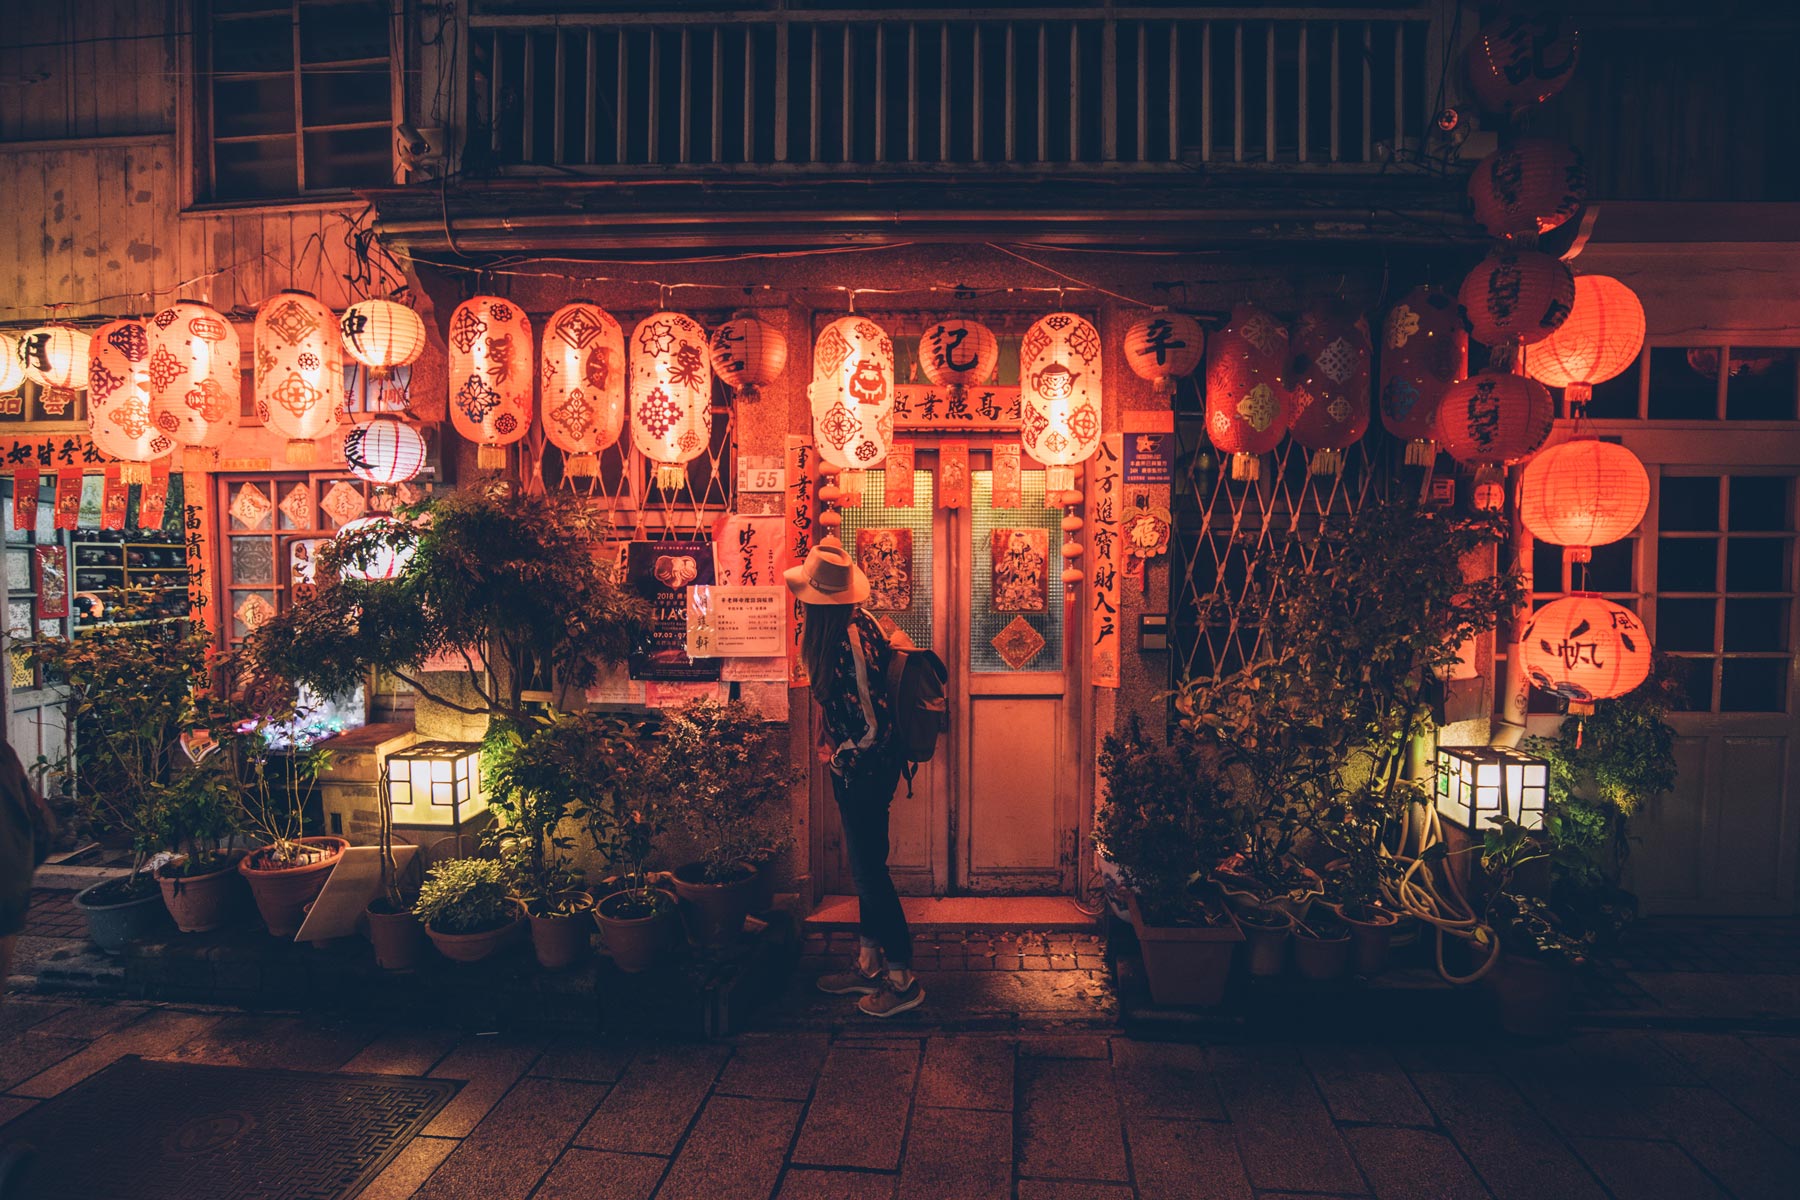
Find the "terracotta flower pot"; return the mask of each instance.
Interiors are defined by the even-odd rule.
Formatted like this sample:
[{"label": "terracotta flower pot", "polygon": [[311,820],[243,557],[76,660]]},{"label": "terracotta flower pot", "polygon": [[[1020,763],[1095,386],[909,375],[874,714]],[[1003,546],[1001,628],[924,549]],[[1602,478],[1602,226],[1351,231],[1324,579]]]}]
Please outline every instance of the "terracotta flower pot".
[{"label": "terracotta flower pot", "polygon": [[1554,1037],[1567,1030],[1573,999],[1573,971],[1560,965],[1505,952],[1485,978],[1497,1004],[1499,1022],[1503,1030],[1514,1035],[1537,1038]]},{"label": "terracotta flower pot", "polygon": [[1315,981],[1337,980],[1348,974],[1354,949],[1351,933],[1340,926],[1333,926],[1328,933],[1318,937],[1304,929],[1295,929],[1292,936],[1293,957],[1297,972],[1303,977]]},{"label": "terracotta flower pot", "polygon": [[190,875],[168,875],[159,870],[157,878],[163,901],[179,930],[185,934],[215,931],[229,924],[241,905],[242,892],[235,861],[227,857],[211,871]]},{"label": "terracotta flower pot", "polygon": [[1277,895],[1266,895],[1258,880],[1242,870],[1243,855],[1235,854],[1219,865],[1212,876],[1240,916],[1256,910],[1279,910],[1299,922],[1305,920],[1314,901],[1324,894],[1323,877],[1310,868],[1294,864],[1298,881],[1285,892]]},{"label": "terracotta flower pot", "polygon": [[89,939],[105,954],[118,954],[129,944],[146,939],[167,928],[167,911],[158,890],[149,886],[149,877],[141,877],[144,886],[134,895],[126,889],[124,879],[107,880],[82,890],[72,900],[87,921]]},{"label": "terracotta flower pot", "polygon": [[561,898],[569,902],[564,912],[547,915],[532,914],[529,918],[531,940],[539,964],[546,969],[559,970],[574,964],[589,949],[590,924],[587,916],[594,906],[593,898],[586,892],[571,892]]},{"label": "terracotta flower pot", "polygon": [[619,891],[605,897],[594,907],[594,921],[600,932],[602,947],[620,970],[633,973],[647,969],[675,944],[680,935],[680,921],[676,899],[658,888],[651,893],[656,899],[654,912],[649,915],[620,915],[631,911],[631,903],[639,893]]},{"label": "terracotta flower pot", "polygon": [[392,971],[410,971],[416,969],[423,959],[426,943],[421,925],[410,909],[390,910],[386,901],[379,899],[370,903],[365,911],[367,936],[373,949],[376,962],[381,969]]},{"label": "terracotta flower pot", "polygon": [[493,954],[515,935],[521,923],[521,917],[515,912],[512,918],[490,929],[465,933],[442,932],[428,925],[425,931],[431,942],[444,957],[456,962],[471,963],[483,960]]},{"label": "terracotta flower pot", "polygon": [[696,862],[684,865],[673,872],[673,879],[689,940],[696,945],[716,945],[729,941],[740,933],[754,902],[758,886],[757,873],[747,865],[741,868],[741,876],[722,883],[704,882],[704,864]]},{"label": "terracotta flower pot", "polygon": [[1230,978],[1236,947],[1246,937],[1229,911],[1225,910],[1226,924],[1215,926],[1157,926],[1146,923],[1135,895],[1127,889],[1125,896],[1130,920],[1138,938],[1146,979],[1153,1002],[1159,1005],[1216,1005],[1221,1002]]},{"label": "terracotta flower pot", "polygon": [[1280,975],[1285,967],[1287,943],[1293,930],[1294,918],[1285,911],[1277,908],[1239,911],[1238,917],[1247,945],[1248,969],[1253,976],[1266,977]]},{"label": "terracotta flower pot", "polygon": [[1353,969],[1357,975],[1366,977],[1378,974],[1385,968],[1394,936],[1399,924],[1398,916],[1393,912],[1367,904],[1335,905],[1338,916],[1349,928],[1353,949]]},{"label": "terracotta flower pot", "polygon": [[318,896],[331,872],[348,847],[348,840],[339,837],[324,836],[295,839],[298,844],[326,850],[325,856],[317,861],[293,867],[268,867],[255,865],[271,847],[265,847],[239,861],[238,870],[249,883],[260,914],[270,933],[278,937],[292,938],[303,923],[305,906]]}]

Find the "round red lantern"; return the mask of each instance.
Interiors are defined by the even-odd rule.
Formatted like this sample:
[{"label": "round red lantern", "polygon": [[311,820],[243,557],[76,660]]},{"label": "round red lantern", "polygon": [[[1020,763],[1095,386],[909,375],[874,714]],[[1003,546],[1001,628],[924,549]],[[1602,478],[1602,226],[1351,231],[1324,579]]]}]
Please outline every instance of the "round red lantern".
[{"label": "round red lantern", "polygon": [[564,474],[574,477],[594,477],[598,472],[598,453],[616,443],[623,429],[626,407],[625,349],[622,328],[614,317],[589,301],[575,301],[558,310],[547,322],[541,352],[542,388],[540,411],[546,436],[565,454]]},{"label": "round red lantern", "polygon": [[1544,233],[1563,224],[1579,210],[1587,197],[1588,179],[1583,157],[1571,145],[1552,138],[1520,137],[1483,159],[1471,174],[1468,187],[1475,219],[1492,237],[1507,238]]},{"label": "round red lantern", "polygon": [[1526,371],[1546,386],[1565,388],[1565,399],[1571,411],[1577,411],[1589,401],[1593,386],[1618,376],[1636,360],[1645,340],[1646,320],[1641,303],[1633,290],[1610,276],[1583,276],[1576,278],[1574,302],[1568,319],[1551,335],[1533,346],[1526,355]]},{"label": "round red lantern", "polygon": [[417,360],[425,347],[426,333],[423,321],[415,311],[405,305],[386,299],[365,299],[349,305],[338,322],[342,343],[354,360],[368,368],[375,378],[385,378],[398,368],[410,365]]},{"label": "round red lantern", "polygon": [[740,312],[714,330],[709,343],[710,358],[715,375],[746,400],[755,400],[762,388],[777,379],[785,367],[789,352],[787,339],[779,329],[744,312]]},{"label": "round red lantern", "polygon": [[1233,478],[1252,481],[1260,476],[1260,455],[1275,449],[1291,423],[1292,399],[1283,379],[1289,356],[1289,330],[1273,316],[1251,303],[1235,305],[1224,328],[1214,336],[1206,374],[1206,412],[1208,433],[1216,450],[1231,454]]},{"label": "round red lantern", "polygon": [[520,306],[498,297],[477,296],[459,305],[452,315],[449,333],[449,379],[451,415],[454,426],[464,438],[478,445],[478,468],[495,471],[506,466],[506,447],[526,436],[532,417],[533,387],[532,333],[529,319]]},{"label": "round red lantern", "polygon": [[1462,282],[1459,298],[1467,314],[1475,339],[1491,347],[1531,345],[1543,340],[1564,323],[1572,307],[1575,291],[1574,277],[1567,264],[1549,254],[1503,246],[1488,255]]},{"label": "round red lantern", "polygon": [[1184,314],[1159,309],[1132,325],[1126,332],[1124,346],[1127,364],[1140,377],[1152,382],[1159,394],[1173,394],[1177,380],[1191,375],[1200,363],[1205,345],[1204,332],[1194,319]]},{"label": "round red lantern", "polygon": [[629,354],[630,416],[633,446],[653,465],[656,485],[666,491],[681,488],[686,478],[686,465],[710,445],[713,415],[711,400],[713,378],[705,332],[698,322],[680,313],[660,312],[648,316],[635,327]]},{"label": "round red lantern", "polygon": [[425,465],[427,454],[426,442],[418,430],[393,415],[379,415],[366,423],[353,426],[344,436],[343,455],[356,478],[382,486],[391,486],[414,479]]},{"label": "round red lantern", "polygon": [[1313,305],[1297,320],[1292,339],[1293,358],[1288,376],[1292,393],[1292,416],[1290,434],[1295,442],[1312,451],[1310,470],[1313,475],[1335,475],[1343,471],[1344,453],[1366,433],[1370,418],[1371,348],[1367,320],[1358,312],[1341,302],[1327,301]]},{"label": "round red lantern", "polygon": [[110,322],[95,330],[90,341],[90,359],[87,379],[89,432],[95,447],[108,457],[121,461],[121,480],[126,483],[147,484],[150,480],[150,462],[171,452],[175,443],[151,422],[148,368],[148,338],[145,323],[129,319]]},{"label": "round red lantern", "polygon": [[1384,428],[1393,436],[1406,440],[1405,460],[1408,465],[1429,466],[1436,457],[1436,419],[1439,406],[1451,386],[1468,375],[1468,333],[1461,306],[1449,292],[1426,285],[1415,288],[1390,311],[1384,324],[1380,360],[1380,409]]},{"label": "round red lantern", "polygon": [[1568,700],[1573,713],[1591,712],[1594,701],[1622,696],[1643,683],[1650,671],[1652,644],[1636,613],[1591,593],[1575,593],[1548,603],[1534,613],[1522,636],[1522,662],[1527,679],[1539,689]]},{"label": "round red lantern", "polygon": [[1477,467],[1474,498],[1477,508],[1498,509],[1505,500],[1500,474],[1504,467],[1532,455],[1548,438],[1554,422],[1554,403],[1544,386],[1525,377],[1502,372],[1484,371],[1450,387],[1438,412],[1438,441],[1457,461]]},{"label": "round red lantern", "polygon": [[285,289],[260,306],[253,328],[255,360],[254,381],[256,411],[264,425],[287,439],[286,462],[303,464],[317,461],[317,441],[336,433],[344,407],[342,354],[338,322],[328,308],[309,293]]},{"label": "round red lantern", "polygon": [[1567,84],[1579,59],[1580,33],[1570,18],[1553,9],[1506,16],[1484,27],[1465,51],[1464,65],[1474,96],[1487,111],[1509,114],[1551,98]]},{"label": "round red lantern", "polygon": [[240,339],[231,322],[209,305],[182,299],[157,313],[147,324],[151,413],[153,422],[176,443],[189,448],[217,448],[238,426],[241,394]]},{"label": "round red lantern", "polygon": [[1590,561],[1592,546],[1613,543],[1629,535],[1644,517],[1649,501],[1649,479],[1637,456],[1623,446],[1589,437],[1552,446],[1537,453],[1521,473],[1518,501],[1519,517],[1536,538],[1565,547],[1565,557],[1571,561]]},{"label": "round red lantern", "polygon": [[953,399],[964,397],[968,387],[984,385],[992,379],[998,362],[999,346],[997,338],[987,326],[969,319],[956,318],[935,323],[921,338],[918,349],[918,362],[921,371],[931,383],[948,388]]}]

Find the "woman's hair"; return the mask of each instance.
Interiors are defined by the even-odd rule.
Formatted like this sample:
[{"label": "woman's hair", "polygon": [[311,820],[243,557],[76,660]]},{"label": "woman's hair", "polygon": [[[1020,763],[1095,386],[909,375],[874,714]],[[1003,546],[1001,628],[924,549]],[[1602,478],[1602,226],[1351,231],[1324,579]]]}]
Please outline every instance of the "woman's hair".
[{"label": "woman's hair", "polygon": [[801,648],[801,657],[815,691],[829,685],[829,675],[837,648],[846,640],[849,623],[856,606],[851,604],[822,604],[806,603]]}]

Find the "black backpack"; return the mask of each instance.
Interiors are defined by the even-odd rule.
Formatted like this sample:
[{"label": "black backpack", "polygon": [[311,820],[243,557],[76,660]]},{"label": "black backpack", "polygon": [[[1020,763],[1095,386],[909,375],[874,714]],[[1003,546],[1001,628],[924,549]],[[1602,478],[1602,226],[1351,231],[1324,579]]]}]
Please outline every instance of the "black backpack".
[{"label": "black backpack", "polygon": [[918,766],[934,757],[940,736],[948,729],[947,669],[941,658],[932,651],[900,646],[889,641],[891,658],[888,673],[893,742],[902,760],[902,772],[907,782],[909,797]]}]

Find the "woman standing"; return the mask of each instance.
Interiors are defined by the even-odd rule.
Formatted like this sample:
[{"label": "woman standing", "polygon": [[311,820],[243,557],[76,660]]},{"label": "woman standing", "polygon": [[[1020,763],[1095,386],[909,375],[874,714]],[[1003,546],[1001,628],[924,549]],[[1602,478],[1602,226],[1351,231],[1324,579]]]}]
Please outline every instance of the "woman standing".
[{"label": "woman standing", "polygon": [[808,553],[805,563],[784,573],[789,590],[806,605],[801,654],[822,712],[824,736],[818,749],[820,762],[828,764],[860,906],[858,958],[852,970],[820,977],[818,987],[829,994],[860,995],[859,1010],[873,1017],[891,1017],[921,1005],[925,990],[911,971],[912,945],[903,910],[888,868],[890,807],[902,770],[894,738],[887,679],[893,651],[875,620],[859,606],[869,597],[870,581],[835,537],[826,537]]}]

